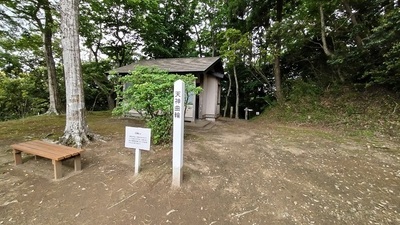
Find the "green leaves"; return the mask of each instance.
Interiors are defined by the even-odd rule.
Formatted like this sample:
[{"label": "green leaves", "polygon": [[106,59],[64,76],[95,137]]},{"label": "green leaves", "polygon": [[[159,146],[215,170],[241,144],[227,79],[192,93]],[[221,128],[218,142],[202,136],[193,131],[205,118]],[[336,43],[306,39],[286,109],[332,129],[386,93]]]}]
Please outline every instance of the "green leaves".
[{"label": "green leaves", "polygon": [[368,49],[367,55],[375,60],[365,62],[367,69],[364,74],[364,78],[371,78],[369,85],[376,83],[386,85],[396,90],[400,90],[400,42],[398,38],[400,35],[400,8],[396,8],[387,13],[381,18],[379,26],[374,29],[372,34],[368,39],[366,45]]},{"label": "green leaves", "polygon": [[18,78],[12,78],[8,77],[2,72],[0,72],[0,121],[5,120],[20,118],[25,116],[32,115],[45,112],[48,104],[45,90],[43,90],[43,84],[40,83],[41,87],[36,87],[37,84],[33,77],[26,74],[20,74]]},{"label": "green leaves", "polygon": [[144,43],[144,52],[148,55],[154,58],[171,58],[188,56],[193,52],[193,45],[191,45],[192,38],[190,37],[191,29],[196,23],[194,19],[195,9],[197,5],[197,1],[191,0],[183,0],[178,2],[174,1],[160,0],[154,0],[151,4],[147,4],[146,8],[147,12],[142,25],[139,30],[140,36]]},{"label": "green leaves", "polygon": [[118,65],[122,66],[132,62],[139,45],[138,31],[143,23],[143,11],[146,11],[142,2],[143,1],[112,0],[88,0],[81,4],[80,27],[80,33],[83,37],[85,46],[91,50],[96,60],[99,60],[101,53],[105,54],[114,62]]},{"label": "green leaves", "polygon": [[239,30],[231,28],[224,32],[219,34],[219,37],[223,44],[220,49],[221,53],[226,60],[229,65],[234,65],[240,62],[245,61],[245,57],[249,55],[252,45],[249,33],[242,34]]},{"label": "green leaves", "polygon": [[[174,82],[179,79],[183,80],[186,85],[186,89],[187,93],[192,93],[197,94],[202,90],[194,85],[196,78],[192,75],[183,75],[171,74],[158,68],[138,67],[131,74],[121,78],[120,81],[123,85],[118,86],[118,98],[121,99],[120,105],[117,106],[113,112],[114,115],[121,115],[126,114],[133,109],[138,112],[145,121],[147,126],[152,129],[153,143],[168,142],[171,138],[170,132],[172,128],[173,98],[173,92]],[[124,84],[126,88],[122,88]]]}]

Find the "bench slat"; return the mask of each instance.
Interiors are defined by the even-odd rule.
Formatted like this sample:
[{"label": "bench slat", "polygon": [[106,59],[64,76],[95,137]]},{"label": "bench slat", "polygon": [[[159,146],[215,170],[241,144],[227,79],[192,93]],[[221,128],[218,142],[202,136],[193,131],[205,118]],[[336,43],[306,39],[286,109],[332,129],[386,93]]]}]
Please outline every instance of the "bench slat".
[{"label": "bench slat", "polygon": [[83,151],[81,150],[55,144],[43,142],[44,141],[28,141],[30,142],[18,143],[20,144],[10,145],[13,149],[22,151],[27,153],[36,155],[55,160],[60,160],[74,156],[78,155]]},{"label": "bench slat", "polygon": [[26,153],[35,155],[47,158],[54,160],[61,160],[64,158],[63,155],[60,155],[45,149],[40,149],[40,148],[36,146],[36,147],[31,145],[27,145],[23,143],[16,145],[12,145],[12,148],[17,151],[21,151]]},{"label": "bench slat", "polygon": [[35,143],[28,142],[26,143],[21,143],[17,145],[11,147],[17,148],[22,147],[33,149],[31,150],[33,151],[37,151],[47,153],[45,152],[50,153],[54,155],[61,156],[65,155],[65,153],[60,151],[56,151],[56,150],[49,148],[51,147],[45,146],[46,145],[41,146]]},{"label": "bench slat", "polygon": [[15,164],[16,165],[22,164],[22,159],[21,155],[22,152],[39,156],[53,160],[54,174],[56,180],[62,177],[62,160],[70,158],[74,158],[74,165],[75,171],[81,171],[81,155],[80,155],[83,150],[61,145],[46,142],[37,140],[33,141],[30,141],[22,143],[10,145],[13,149]]},{"label": "bench slat", "polygon": [[69,155],[67,154],[74,155],[81,154],[82,150],[77,149],[65,146],[49,143],[44,142],[40,141],[33,141],[28,144],[40,147],[41,149],[45,148],[50,150],[55,151],[60,154],[62,154]]},{"label": "bench slat", "polygon": [[79,149],[67,146],[51,143],[46,142],[37,140],[33,140],[35,141],[31,141],[31,142],[44,145],[49,146],[57,147],[57,149],[61,149],[66,151],[69,152],[75,153],[79,152],[80,153],[84,151],[81,149]]}]

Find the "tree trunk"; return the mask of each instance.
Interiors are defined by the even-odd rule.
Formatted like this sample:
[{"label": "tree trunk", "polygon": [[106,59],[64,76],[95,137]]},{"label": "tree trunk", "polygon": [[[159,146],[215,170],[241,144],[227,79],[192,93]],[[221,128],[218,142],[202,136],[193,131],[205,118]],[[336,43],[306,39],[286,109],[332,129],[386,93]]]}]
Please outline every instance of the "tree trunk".
[{"label": "tree trunk", "polygon": [[89,141],[88,134],[88,130],[85,117],[85,106],[83,89],[82,72],[80,54],[78,28],[79,24],[78,20],[79,10],[79,0],[61,0],[61,21],[62,41],[66,92],[66,125],[63,138],[61,136],[61,142],[65,144],[74,145],[80,148],[85,143]]},{"label": "tree trunk", "polygon": [[114,91],[110,92],[107,96],[108,108],[109,110],[113,110],[115,107],[115,101],[113,97],[113,95]]},{"label": "tree trunk", "polygon": [[319,8],[320,14],[321,32],[322,47],[325,54],[329,57],[333,56],[333,54],[329,49],[328,45],[327,44],[326,38],[326,34],[325,30],[326,28],[324,16],[323,6],[321,4]]},{"label": "tree trunk", "polygon": [[58,115],[61,110],[62,110],[60,98],[59,97],[57,81],[56,70],[53,54],[52,43],[53,30],[54,23],[50,7],[50,4],[48,0],[43,0],[43,8],[45,12],[45,23],[44,27],[42,31],[44,47],[45,58],[47,69],[48,78],[49,100],[49,107],[47,113],[50,114],[54,114]]},{"label": "tree trunk", "polygon": [[51,38],[50,36],[49,38],[47,34],[44,34],[44,46],[45,58],[47,69],[48,78],[49,100],[49,107],[47,113],[50,114],[54,114],[58,115],[61,109],[60,104],[59,96],[58,93],[57,82],[55,64],[52,52],[52,45]]},{"label": "tree trunk", "polygon": [[235,118],[238,119],[239,119],[239,87],[237,75],[236,68],[235,64],[233,68],[234,72],[234,76],[236,88],[236,95],[235,112]]},{"label": "tree trunk", "polygon": [[230,95],[232,83],[231,81],[231,77],[229,73],[228,76],[228,78],[229,82],[227,96],[226,94],[225,100],[224,113],[223,117],[226,117],[226,113],[228,108],[228,100]]},{"label": "tree trunk", "polygon": [[[350,18],[354,26],[357,27],[359,23],[358,22],[347,0],[343,0],[342,2],[345,8],[346,12]],[[361,36],[358,33],[355,37],[355,41],[358,48],[362,48],[364,44],[363,43]]]},{"label": "tree trunk", "polygon": [[[274,60],[274,73],[276,92],[276,96],[278,104],[279,104],[283,103],[284,99],[283,93],[282,90],[281,76],[280,61],[281,43],[281,39],[280,35],[277,35],[276,40],[276,46]],[[277,0],[277,10],[276,8],[277,16],[277,22],[280,23],[282,22],[283,1],[284,0]]]},{"label": "tree trunk", "polygon": [[[280,59],[279,55],[276,55],[274,59],[274,73],[276,92],[276,96],[278,104],[279,104],[283,103],[284,99],[282,90],[281,75],[280,63]],[[278,49],[278,46],[277,47]]]},{"label": "tree trunk", "polygon": [[102,83],[95,79],[94,78],[94,82],[105,95],[107,95],[108,108],[109,110],[113,110],[115,107],[115,101],[113,97],[113,96],[115,92],[114,88],[110,89],[108,89],[105,85],[101,84]]},{"label": "tree trunk", "polygon": [[203,57],[202,48],[202,46],[200,37],[196,24],[194,27],[196,36],[197,38],[197,42],[199,50],[199,57]]},{"label": "tree trunk", "polygon": [[[326,31],[325,33],[326,28],[324,14],[323,6],[321,4],[319,8],[320,14],[321,32],[322,47],[324,52],[327,56],[331,58],[335,56],[333,52],[331,51],[330,50],[327,44],[326,37]],[[340,68],[341,67],[338,67],[336,73],[338,76],[341,82],[345,82],[345,80],[341,73]]]}]

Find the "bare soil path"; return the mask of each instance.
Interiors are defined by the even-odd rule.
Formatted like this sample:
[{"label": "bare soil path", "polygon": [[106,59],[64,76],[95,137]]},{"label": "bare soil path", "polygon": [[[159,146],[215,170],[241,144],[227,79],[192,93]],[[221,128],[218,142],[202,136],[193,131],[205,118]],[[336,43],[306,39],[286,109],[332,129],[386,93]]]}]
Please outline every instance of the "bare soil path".
[{"label": "bare soil path", "polygon": [[[53,182],[51,160],[29,158],[20,166],[13,166],[11,150],[0,143],[1,154],[0,177],[0,224],[208,224],[400,224],[400,147],[398,142],[393,140],[349,137],[336,132],[312,128],[292,127],[283,125],[221,119],[211,129],[186,128],[184,174],[183,188],[171,190],[171,149],[166,147],[154,147],[152,151],[142,153],[142,170],[139,176],[133,176],[134,152],[123,147],[123,129],[103,137],[103,141],[98,141],[88,145],[83,155],[83,172],[72,173],[72,162],[65,163],[65,178]],[[121,125],[136,125],[131,121],[126,121]],[[116,123],[111,119],[103,123]]]}]

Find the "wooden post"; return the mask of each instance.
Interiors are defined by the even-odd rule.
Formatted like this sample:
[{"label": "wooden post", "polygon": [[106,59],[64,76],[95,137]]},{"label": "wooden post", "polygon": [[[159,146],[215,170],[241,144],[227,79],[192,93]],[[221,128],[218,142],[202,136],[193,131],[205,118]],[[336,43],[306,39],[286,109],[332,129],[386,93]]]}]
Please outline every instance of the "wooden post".
[{"label": "wooden post", "polygon": [[231,106],[230,109],[230,118],[233,118],[233,106]]},{"label": "wooden post", "polygon": [[75,171],[80,171],[81,169],[81,156],[80,154],[74,157],[74,167]]},{"label": "wooden post", "polygon": [[61,161],[53,160],[52,161],[52,162],[54,166],[54,171],[55,179],[59,179],[62,178],[62,163]]},{"label": "wooden post", "polygon": [[245,112],[245,120],[248,120],[248,116],[249,112],[253,111],[253,109],[249,109],[247,106],[244,110]]},{"label": "wooden post", "polygon": [[14,155],[15,165],[23,164],[22,163],[22,158],[21,153],[22,155],[21,151],[16,150],[14,149],[13,151]]},{"label": "wooden post", "polygon": [[172,187],[176,188],[181,186],[182,179],[183,175],[182,171],[183,163],[183,157],[184,135],[184,118],[185,116],[184,111],[185,83],[181,80],[179,80],[174,83],[174,97],[173,110],[174,108],[173,117],[173,157],[172,162],[173,163],[172,170],[173,168],[172,175]]}]

